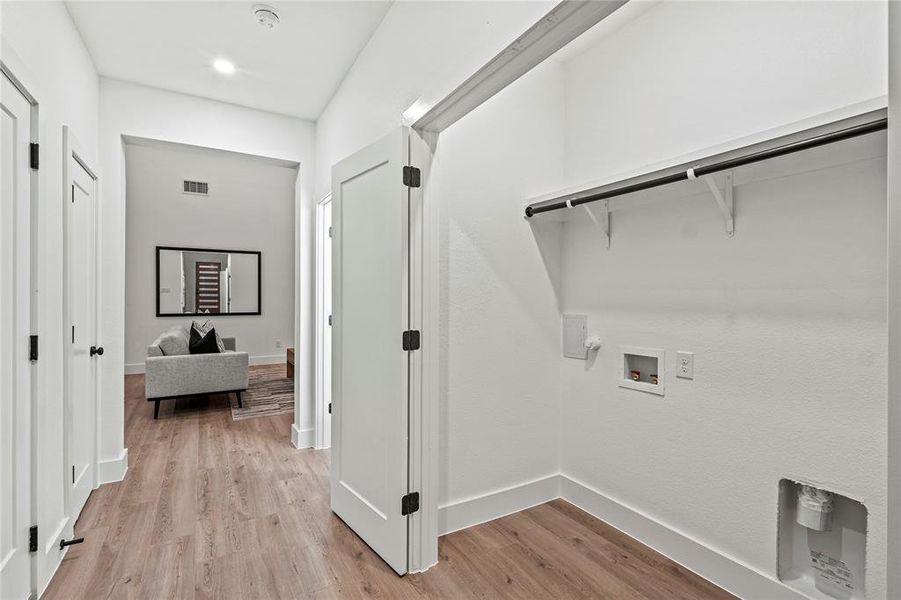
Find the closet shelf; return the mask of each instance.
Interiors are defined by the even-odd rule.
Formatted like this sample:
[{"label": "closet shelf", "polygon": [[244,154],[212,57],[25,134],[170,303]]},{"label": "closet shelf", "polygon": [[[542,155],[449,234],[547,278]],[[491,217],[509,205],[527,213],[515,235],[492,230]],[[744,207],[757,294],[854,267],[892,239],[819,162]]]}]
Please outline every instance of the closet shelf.
[{"label": "closet shelf", "polygon": [[[572,192],[563,193],[541,201],[530,203],[525,209],[525,218],[531,218],[535,215],[574,208],[581,205],[586,211],[590,203],[605,201],[599,210],[588,211],[590,217],[603,231],[609,247],[609,222],[606,217],[609,211],[608,199],[683,181],[701,179],[707,184],[724,218],[727,234],[731,236],[734,231],[732,200],[732,169],[885,130],[888,122],[887,110],[882,108],[788,134],[775,137],[728,151],[628,178]],[[712,175],[725,172],[725,189],[721,191]]]}]

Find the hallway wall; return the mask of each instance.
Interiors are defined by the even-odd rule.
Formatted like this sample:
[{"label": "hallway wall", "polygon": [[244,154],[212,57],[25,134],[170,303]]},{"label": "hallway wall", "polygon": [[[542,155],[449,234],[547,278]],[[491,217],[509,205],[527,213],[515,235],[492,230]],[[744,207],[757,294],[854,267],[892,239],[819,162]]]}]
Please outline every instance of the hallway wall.
[{"label": "hallway wall", "polygon": [[40,340],[40,359],[37,364],[35,418],[36,422],[37,522],[40,533],[40,549],[37,555],[37,580],[39,592],[47,585],[62,556],[58,548],[58,538],[71,535],[73,522],[66,516],[63,441],[63,382],[59,371],[63,360],[63,314],[60,299],[63,292],[63,250],[62,241],[64,196],[62,178],[62,127],[66,124],[88,154],[96,159],[98,151],[98,123],[99,89],[98,76],[90,57],[63,4],[56,2],[2,2],[0,6],[0,27],[2,31],[2,60],[37,99],[39,106],[39,141],[41,149],[37,219],[38,303],[39,318],[35,328]]}]

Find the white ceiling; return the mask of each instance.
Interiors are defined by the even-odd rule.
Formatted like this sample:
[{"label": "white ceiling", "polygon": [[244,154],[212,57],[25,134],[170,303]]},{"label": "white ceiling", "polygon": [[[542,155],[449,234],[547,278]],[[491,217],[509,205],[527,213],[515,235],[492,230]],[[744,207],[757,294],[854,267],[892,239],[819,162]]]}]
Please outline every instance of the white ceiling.
[{"label": "white ceiling", "polygon": [[[282,22],[273,30],[267,30],[256,22],[251,10],[255,2],[185,1],[166,2],[124,1],[69,1],[66,5],[101,75],[170,90],[313,120],[317,118],[390,7],[390,1],[353,1],[269,2],[279,13]],[[224,76],[211,69],[212,60],[222,57],[232,61],[238,69],[234,75]]]}]

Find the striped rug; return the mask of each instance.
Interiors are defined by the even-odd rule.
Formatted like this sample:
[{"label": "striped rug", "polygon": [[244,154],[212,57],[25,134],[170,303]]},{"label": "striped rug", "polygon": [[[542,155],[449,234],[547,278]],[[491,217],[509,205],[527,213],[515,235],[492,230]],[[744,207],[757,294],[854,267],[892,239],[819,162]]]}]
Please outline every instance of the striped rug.
[{"label": "striped rug", "polygon": [[229,395],[232,419],[236,421],[251,418],[294,412],[294,379],[286,377],[285,365],[280,365],[276,367],[258,367],[250,369],[248,389],[242,396],[242,408],[238,408],[237,399],[233,394]]}]

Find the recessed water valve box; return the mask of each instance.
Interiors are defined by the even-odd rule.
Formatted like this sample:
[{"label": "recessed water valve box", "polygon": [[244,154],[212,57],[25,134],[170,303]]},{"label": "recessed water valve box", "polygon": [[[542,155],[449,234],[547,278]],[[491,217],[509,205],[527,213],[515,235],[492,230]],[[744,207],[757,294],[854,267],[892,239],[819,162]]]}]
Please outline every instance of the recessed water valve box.
[{"label": "recessed water valve box", "polygon": [[778,544],[778,574],[780,581],[809,598],[817,600],[861,600],[866,598],[865,585],[865,567],[867,536],[867,509],[861,502],[811,482],[783,479],[779,485]]},{"label": "recessed water valve box", "polygon": [[621,350],[622,354],[622,372],[619,387],[642,391],[664,396],[665,388],[665,350],[632,346],[623,346]]}]

